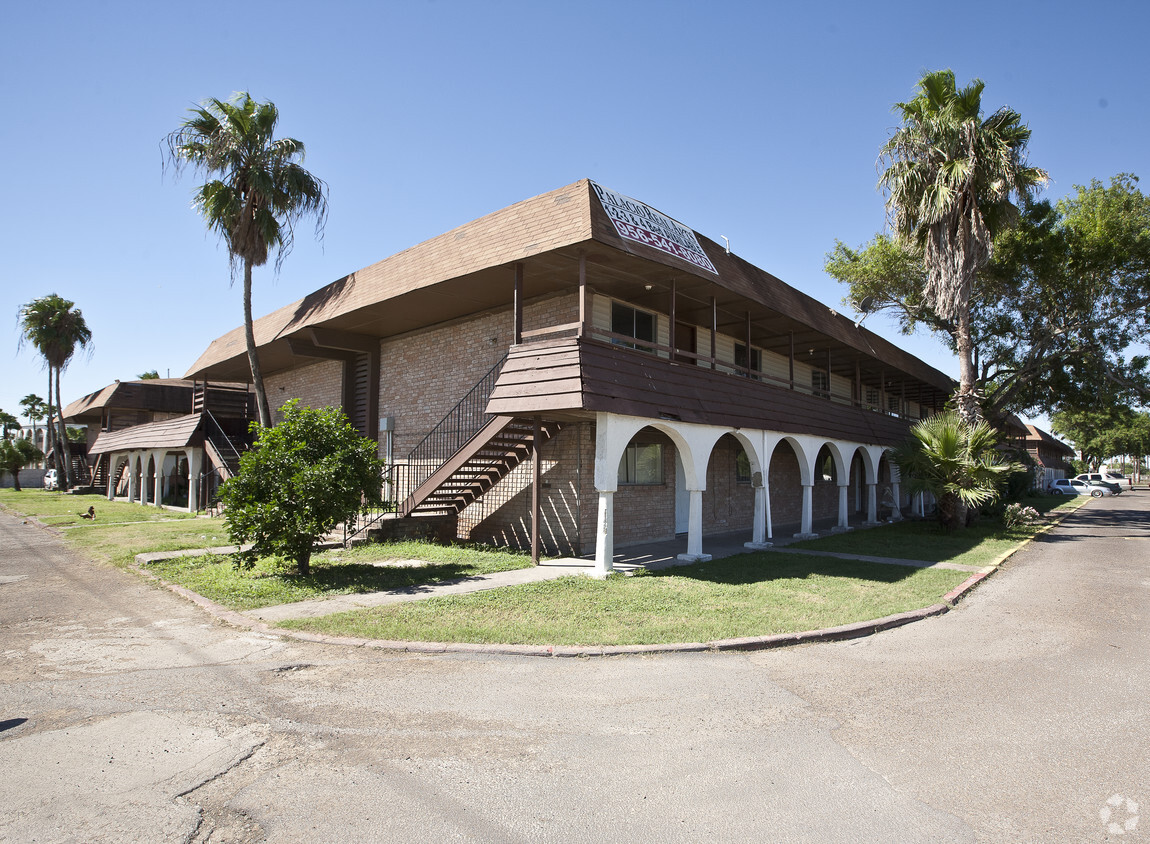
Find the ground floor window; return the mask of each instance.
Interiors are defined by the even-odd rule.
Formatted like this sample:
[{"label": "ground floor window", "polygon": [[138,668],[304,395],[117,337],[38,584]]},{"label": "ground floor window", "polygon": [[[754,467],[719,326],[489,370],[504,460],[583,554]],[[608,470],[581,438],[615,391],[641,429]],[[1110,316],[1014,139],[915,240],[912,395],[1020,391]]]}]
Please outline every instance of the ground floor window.
[{"label": "ground floor window", "polygon": [[663,483],[663,446],[659,444],[630,443],[626,448],[620,462],[618,472],[618,483],[626,485],[654,485]]}]

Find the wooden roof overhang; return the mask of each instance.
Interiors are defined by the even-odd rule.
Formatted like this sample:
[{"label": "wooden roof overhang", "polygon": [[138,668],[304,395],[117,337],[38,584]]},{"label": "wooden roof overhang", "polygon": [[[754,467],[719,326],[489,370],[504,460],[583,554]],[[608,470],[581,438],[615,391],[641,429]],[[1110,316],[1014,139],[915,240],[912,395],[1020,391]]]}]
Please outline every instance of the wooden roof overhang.
[{"label": "wooden roof overhang", "polygon": [[108,409],[147,410],[156,412],[185,413],[192,409],[194,381],[182,379],[141,379],[129,381],[118,381],[72,402],[64,408],[65,421],[80,424],[101,421],[103,412]]},{"label": "wooden roof overhang", "polygon": [[204,435],[201,429],[201,414],[197,413],[173,419],[138,425],[112,432],[101,432],[88,451],[89,455],[122,451],[146,449],[176,449],[203,445]]},{"label": "wooden roof overhang", "polygon": [[[953,379],[831,309],[698,234],[698,241],[718,271],[716,275],[666,253],[619,236],[587,179],[496,212],[343,278],[255,322],[256,337],[265,374],[291,368],[317,357],[340,358],[355,341],[394,336],[512,306],[516,263],[522,267],[523,299],[578,290],[581,268],[589,290],[669,315],[673,297],[676,320],[708,328],[714,323],[720,333],[745,339],[749,320],[752,345],[801,361],[866,385],[896,390],[906,398],[929,406],[940,405],[953,388]],[[188,372],[187,378],[248,379],[242,327],[215,341]],[[339,346],[338,334],[351,338]]]},{"label": "wooden roof overhang", "polygon": [[905,439],[912,421],[779,386],[656,356],[585,337],[545,340],[514,347],[499,376],[487,407],[487,413],[508,416],[544,415],[561,421],[590,418],[599,411],[651,418],[748,429],[794,432],[871,444],[894,445]]}]

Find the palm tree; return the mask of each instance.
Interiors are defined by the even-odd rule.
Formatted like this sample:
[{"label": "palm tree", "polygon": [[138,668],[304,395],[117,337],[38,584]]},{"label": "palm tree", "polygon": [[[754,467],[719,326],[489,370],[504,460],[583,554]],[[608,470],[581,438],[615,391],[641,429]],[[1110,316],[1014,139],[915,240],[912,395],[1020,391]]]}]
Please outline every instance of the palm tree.
[{"label": "palm tree", "polygon": [[[31,427],[31,436],[34,443],[36,439],[36,425],[40,420],[45,418],[48,407],[42,398],[35,394],[29,394],[18,402],[22,407]],[[47,448],[47,439],[45,438],[45,448]]]},{"label": "palm tree", "polygon": [[999,497],[999,490],[1007,475],[1023,468],[1018,464],[1004,460],[996,448],[997,434],[985,421],[978,420],[971,425],[955,412],[947,411],[920,421],[911,428],[910,437],[895,450],[892,456],[912,492],[932,494],[938,503],[938,520],[946,530],[965,527],[968,509],[989,503]]},{"label": "palm tree", "polygon": [[0,440],[0,476],[6,471],[12,473],[15,491],[20,493],[21,489],[19,478],[20,469],[39,460],[44,454],[31,442],[21,438],[10,440],[6,438]]},{"label": "palm tree", "polygon": [[[52,293],[22,306],[20,313],[21,342],[30,342],[43,357],[49,372],[49,397],[55,376],[56,408],[63,408],[60,386],[60,377],[78,347],[90,351],[92,335],[80,310],[73,307],[75,303]],[[57,417],[58,429],[55,433],[57,471],[66,489],[71,484],[71,455],[67,433],[61,412]],[[49,414],[49,427],[51,427],[51,414]]]},{"label": "palm tree", "polygon": [[1004,106],[983,120],[981,102],[984,83],[977,79],[962,90],[957,90],[952,70],[926,72],[918,84],[919,94],[911,101],[894,106],[904,123],[882,148],[879,161],[884,168],[879,184],[887,193],[887,210],[897,236],[923,248],[927,279],[923,294],[926,305],[945,320],[953,320],[961,376],[955,405],[963,418],[972,422],[982,417],[975,385],[976,375],[970,304],[976,273],[989,262],[994,234],[1015,219],[1019,213],[1011,198],[1027,203],[1033,191],[1047,180],[1046,171],[1028,166],[1025,153],[1030,134],[1018,113]]},{"label": "palm tree", "polygon": [[18,430],[22,428],[17,417],[5,411],[0,410],[0,430],[2,430],[2,439],[8,439],[12,430]]},{"label": "palm tree", "polygon": [[213,98],[192,109],[188,118],[167,137],[167,160],[177,173],[187,165],[211,180],[197,190],[192,204],[202,215],[210,231],[216,232],[226,243],[233,272],[242,265],[245,340],[261,425],[270,428],[271,418],[254,337],[251,300],[252,267],[265,265],[273,246],[276,250],[276,271],[293,244],[295,223],[308,216],[316,216],[316,235],[321,238],[327,211],[326,184],[301,167],[305,147],[298,139],[273,137],[279,112],[272,102],[257,103],[247,92],[239,92],[226,102]]}]

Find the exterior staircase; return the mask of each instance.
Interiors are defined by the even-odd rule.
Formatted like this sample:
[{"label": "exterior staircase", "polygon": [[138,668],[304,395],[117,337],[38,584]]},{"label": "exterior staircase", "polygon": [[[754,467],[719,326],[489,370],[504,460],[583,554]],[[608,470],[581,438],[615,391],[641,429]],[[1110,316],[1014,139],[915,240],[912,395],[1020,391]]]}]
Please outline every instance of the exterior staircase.
[{"label": "exterior staircase", "polygon": [[405,461],[389,466],[385,480],[385,501],[382,507],[368,508],[344,526],[344,543],[350,544],[372,534],[382,520],[456,515],[490,493],[505,478],[559,432],[561,423],[513,416],[494,416],[486,413],[486,406],[506,356],[484,376],[410,453]]},{"label": "exterior staircase", "polygon": [[445,462],[397,506],[397,516],[457,514],[483,495],[533,454],[535,449],[555,436],[561,428],[558,422],[540,422],[538,442],[534,420],[507,416],[494,416],[458,452]]}]

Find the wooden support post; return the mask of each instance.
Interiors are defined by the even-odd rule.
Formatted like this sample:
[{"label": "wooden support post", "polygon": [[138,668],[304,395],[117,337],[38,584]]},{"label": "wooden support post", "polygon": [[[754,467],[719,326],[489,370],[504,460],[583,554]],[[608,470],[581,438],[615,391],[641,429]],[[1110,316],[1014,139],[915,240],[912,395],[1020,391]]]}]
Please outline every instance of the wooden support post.
[{"label": "wooden support post", "polygon": [[904,377],[901,383],[900,406],[900,411],[899,416],[902,417],[907,415],[906,388],[906,382]]},{"label": "wooden support post", "polygon": [[854,381],[853,388],[853,398],[856,406],[861,407],[863,403],[863,389],[861,381],[861,367],[859,361],[856,360]]},{"label": "wooden support post", "polygon": [[531,557],[534,565],[539,565],[540,537],[540,514],[541,510],[540,501],[541,466],[539,447],[541,438],[541,416],[535,415],[534,422],[532,454],[533,472],[531,502],[532,515],[531,520]]},{"label": "wooden support post", "polygon": [[587,316],[586,262],[586,256],[584,250],[579,249],[578,294],[579,322],[579,327],[577,331],[577,337],[582,337],[586,334]]},{"label": "wooden support post", "polygon": [[794,342],[794,332],[790,331],[789,350],[789,388],[793,391],[795,387],[794,370],[795,357]]},{"label": "wooden support post", "polygon": [[520,261],[514,265],[513,325],[512,345],[517,345],[522,343],[523,319],[523,265]]},{"label": "wooden support post", "polygon": [[712,313],[710,343],[710,365],[713,370],[717,368],[717,363],[716,359],[717,351],[717,306],[715,297],[711,297],[711,307]]},{"label": "wooden support post", "polygon": [[826,398],[830,398],[832,394],[832,384],[831,369],[832,365],[831,356],[831,348],[828,346],[826,357],[827,387],[827,393]]},{"label": "wooden support post", "polygon": [[751,377],[754,371],[753,364],[753,358],[751,340],[751,313],[747,310],[745,323],[746,345],[746,357],[747,377]]},{"label": "wooden support post", "polygon": [[[669,313],[670,323],[670,344],[673,350],[677,350],[676,339],[677,316],[676,312],[677,302],[677,296],[676,281],[672,277],[671,284],[671,296]],[[676,355],[672,353],[672,361]]]}]

